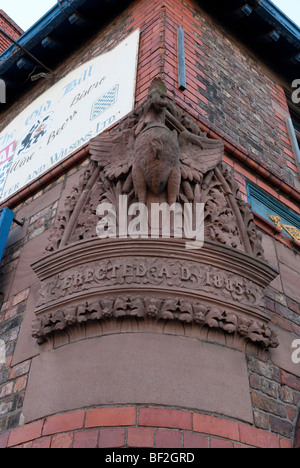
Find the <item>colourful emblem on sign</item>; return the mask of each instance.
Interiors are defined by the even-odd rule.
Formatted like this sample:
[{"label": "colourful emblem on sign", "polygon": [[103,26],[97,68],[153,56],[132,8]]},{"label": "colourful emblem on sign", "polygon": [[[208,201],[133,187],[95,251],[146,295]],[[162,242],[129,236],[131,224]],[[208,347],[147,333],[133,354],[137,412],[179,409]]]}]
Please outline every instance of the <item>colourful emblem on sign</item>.
[{"label": "colourful emblem on sign", "polygon": [[116,103],[118,97],[119,85],[117,84],[106,93],[101,96],[97,100],[93,105],[91,111],[90,120],[92,121],[96,119],[102,114]]},{"label": "colourful emblem on sign", "polygon": [[38,118],[33,124],[21,140],[20,145],[21,147],[18,148],[17,155],[18,156],[21,154],[25,154],[30,151],[34,148],[39,144],[40,144],[51,127],[52,121],[53,112],[49,112],[46,116]]}]

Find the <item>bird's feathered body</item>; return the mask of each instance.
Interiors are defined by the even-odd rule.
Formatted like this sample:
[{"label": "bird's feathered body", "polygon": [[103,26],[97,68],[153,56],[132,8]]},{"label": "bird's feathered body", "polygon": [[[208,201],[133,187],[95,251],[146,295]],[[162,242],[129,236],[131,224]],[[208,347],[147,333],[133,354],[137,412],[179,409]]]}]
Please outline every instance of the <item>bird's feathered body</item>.
[{"label": "bird's feathered body", "polygon": [[110,180],[118,179],[127,175],[132,181],[138,201],[145,203],[148,191],[157,196],[167,189],[168,199],[169,204],[176,202],[179,194],[181,182],[187,181],[199,183],[207,172],[214,169],[222,160],[224,146],[222,142],[209,139],[205,134],[195,135],[188,130],[178,131],[169,129],[166,125],[166,89],[160,80],[156,80],[149,92],[149,96],[145,106],[145,114],[139,122],[130,129],[126,129],[114,135],[101,135],[90,141],[90,147],[91,159],[97,162],[103,169],[105,176]]}]

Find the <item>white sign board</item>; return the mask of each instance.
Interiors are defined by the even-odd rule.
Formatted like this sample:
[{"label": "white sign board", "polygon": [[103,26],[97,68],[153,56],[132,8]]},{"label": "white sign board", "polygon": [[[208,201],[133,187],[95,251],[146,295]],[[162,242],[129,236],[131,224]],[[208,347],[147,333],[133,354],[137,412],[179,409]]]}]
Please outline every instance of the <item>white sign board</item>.
[{"label": "white sign board", "polygon": [[3,201],[38,178],[88,142],[92,138],[101,133],[130,112],[134,107],[139,39],[138,29],[111,51],[88,62],[73,71],[37,99],[6,127],[0,135],[0,201]]}]

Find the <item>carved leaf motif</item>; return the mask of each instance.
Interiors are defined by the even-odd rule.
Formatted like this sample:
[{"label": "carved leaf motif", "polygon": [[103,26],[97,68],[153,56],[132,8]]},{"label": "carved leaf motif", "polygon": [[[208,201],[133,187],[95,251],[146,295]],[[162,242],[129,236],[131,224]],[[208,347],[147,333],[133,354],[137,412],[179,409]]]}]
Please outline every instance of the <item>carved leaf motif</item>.
[{"label": "carved leaf motif", "polygon": [[234,314],[230,314],[225,312],[225,315],[224,320],[225,324],[222,328],[229,333],[233,333],[237,330],[238,324],[238,317]]},{"label": "carved leaf motif", "polygon": [[213,308],[207,315],[206,318],[206,324],[211,328],[218,328],[219,326],[219,324],[222,319],[222,312],[221,310],[217,308]]},{"label": "carved leaf motif", "polygon": [[131,310],[130,315],[133,316],[140,317],[140,318],[145,316],[146,312],[144,304],[141,298],[139,297],[137,297],[130,300],[131,301],[129,307]]},{"label": "carved leaf motif", "polygon": [[[216,241],[228,246],[242,249],[242,246],[235,218],[230,208],[219,183],[213,184],[211,189],[206,190],[205,220],[211,240]],[[203,199],[203,194],[201,198]]]},{"label": "carved leaf motif", "polygon": [[74,325],[96,320],[120,319],[126,317],[132,317],[156,320],[177,320],[189,324],[194,323],[199,326],[220,329],[229,334],[237,334],[246,341],[250,341],[266,348],[271,347],[276,348],[278,344],[277,335],[264,323],[242,317],[235,313],[214,307],[209,310],[204,304],[197,302],[191,302],[185,299],[171,298],[166,299],[151,297],[147,297],[143,299],[139,296],[128,297],[121,296],[116,298],[106,297],[97,302],[85,303],[69,307],[63,311],[59,310],[52,313],[47,313],[33,322],[32,335],[41,343],[49,335],[58,330],[63,330]]},{"label": "carved leaf motif", "polygon": [[103,317],[103,313],[102,308],[100,302],[96,302],[89,305],[88,306],[88,310],[90,314],[90,319],[93,320],[99,320]]},{"label": "carved leaf motif", "polygon": [[123,317],[127,315],[126,311],[127,312],[128,302],[127,298],[121,297],[117,299],[116,300],[114,304],[113,311],[113,312],[116,318]]},{"label": "carved leaf motif", "polygon": [[174,314],[178,307],[178,298],[167,299],[163,306],[161,310],[161,318],[164,319],[174,319],[175,317],[175,315]]},{"label": "carved leaf motif", "polygon": [[178,317],[179,320],[183,322],[190,323],[193,321],[193,308],[190,302],[189,301],[181,300],[180,302],[179,309],[180,313]]},{"label": "carved leaf motif", "polygon": [[249,328],[248,337],[252,342],[256,342],[261,343],[267,347],[269,344],[269,338],[271,335],[270,329],[266,329],[266,327],[262,324],[257,323],[259,322],[254,321],[250,326]]}]

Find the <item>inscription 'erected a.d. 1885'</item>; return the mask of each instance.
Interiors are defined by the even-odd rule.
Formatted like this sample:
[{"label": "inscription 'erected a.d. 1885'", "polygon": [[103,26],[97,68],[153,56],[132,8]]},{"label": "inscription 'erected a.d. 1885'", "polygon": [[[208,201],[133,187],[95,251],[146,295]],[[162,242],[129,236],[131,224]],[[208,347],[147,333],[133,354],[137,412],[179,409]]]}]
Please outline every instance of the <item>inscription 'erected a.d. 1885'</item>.
[{"label": "inscription 'erected a.d. 1885'", "polygon": [[125,287],[129,285],[154,286],[174,287],[182,289],[191,289],[199,293],[203,292],[224,297],[224,299],[237,301],[243,304],[250,304],[260,307],[262,299],[262,290],[246,278],[206,265],[176,261],[171,261],[167,259],[143,259],[133,258],[122,261],[118,260],[109,260],[78,267],[59,274],[42,284],[40,306],[69,295],[78,293],[91,288],[117,286]]}]

